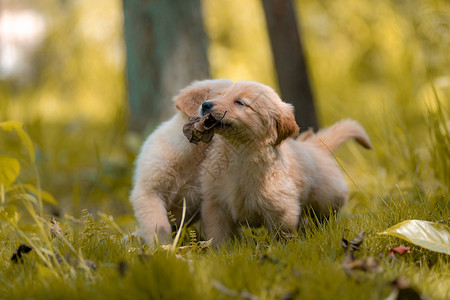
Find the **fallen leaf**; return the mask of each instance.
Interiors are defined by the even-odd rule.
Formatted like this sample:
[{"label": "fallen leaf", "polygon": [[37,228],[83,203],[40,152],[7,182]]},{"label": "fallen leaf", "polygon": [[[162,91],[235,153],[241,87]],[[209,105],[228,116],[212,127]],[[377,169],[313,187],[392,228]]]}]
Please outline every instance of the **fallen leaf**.
[{"label": "fallen leaf", "polygon": [[444,224],[425,221],[417,220],[405,220],[378,234],[390,235],[397,237],[416,245],[432,251],[443,253],[450,255],[450,228]]},{"label": "fallen leaf", "polygon": [[389,250],[389,254],[391,257],[395,256],[395,253],[399,253],[397,254],[402,255],[405,253],[410,253],[410,247],[407,247],[403,245],[401,245],[399,246],[394,248],[390,248]]},{"label": "fallen leaf", "polygon": [[373,257],[369,257],[364,259],[355,259],[351,253],[348,253],[342,265],[347,274],[350,275],[351,271],[358,270],[365,272],[372,273],[374,273],[382,271],[382,267],[380,265],[379,260]]},{"label": "fallen leaf", "polygon": [[348,275],[355,275],[352,271],[359,270],[365,272],[372,273],[379,272],[383,269],[380,265],[379,260],[373,257],[369,257],[364,259],[356,259],[353,254],[354,251],[360,250],[360,246],[364,240],[366,234],[365,231],[360,231],[357,235],[353,240],[349,241],[344,238],[344,234],[341,240],[341,245],[346,252],[346,256],[342,264],[342,266]]},{"label": "fallen leaf", "polygon": [[361,245],[364,239],[365,235],[365,231],[361,231],[353,240],[349,241],[344,238],[344,234],[342,237],[341,241],[341,245],[346,252],[348,252],[352,253],[353,251],[357,251],[360,249],[360,245]]},{"label": "fallen leaf", "polygon": [[22,254],[25,254],[30,252],[33,248],[27,245],[23,244],[19,246],[14,253],[11,258],[11,262],[12,261],[15,263],[23,262],[22,258]]}]

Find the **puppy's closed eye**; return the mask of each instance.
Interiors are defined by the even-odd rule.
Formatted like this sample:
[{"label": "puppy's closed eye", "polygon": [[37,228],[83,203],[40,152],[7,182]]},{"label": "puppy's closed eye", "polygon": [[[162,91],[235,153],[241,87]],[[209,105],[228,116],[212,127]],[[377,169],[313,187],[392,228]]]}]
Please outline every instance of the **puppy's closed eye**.
[{"label": "puppy's closed eye", "polygon": [[241,98],[236,98],[234,101],[234,103],[241,106],[245,106],[245,104],[243,103]]}]

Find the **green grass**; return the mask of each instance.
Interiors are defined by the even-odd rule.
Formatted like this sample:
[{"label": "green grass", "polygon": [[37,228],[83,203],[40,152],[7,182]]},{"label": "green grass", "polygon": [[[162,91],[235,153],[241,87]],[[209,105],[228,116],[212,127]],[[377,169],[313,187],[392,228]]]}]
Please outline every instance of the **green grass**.
[{"label": "green grass", "polygon": [[[98,212],[91,214],[86,208],[78,218],[68,215],[56,218],[61,234],[51,234],[56,231],[49,214],[39,218],[39,204],[26,197],[14,201],[15,209],[11,210],[8,194],[2,196],[0,238],[0,299],[84,299],[88,298],[111,299],[208,299],[257,297],[261,299],[280,299],[292,297],[298,299],[384,299],[392,290],[390,283],[400,276],[407,278],[414,289],[433,299],[447,299],[450,295],[450,265],[449,256],[427,250],[392,237],[376,234],[404,220],[413,219],[448,222],[450,215],[450,203],[448,199],[448,160],[447,152],[448,134],[444,125],[449,123],[444,110],[439,109],[427,116],[430,139],[422,145],[422,154],[415,157],[416,163],[422,167],[420,171],[410,165],[411,156],[396,160],[395,168],[405,173],[396,181],[377,183],[384,180],[372,168],[370,160],[356,157],[357,164],[351,168],[345,165],[346,156],[353,152],[351,148],[340,158],[347,174],[352,191],[349,205],[322,224],[313,223],[297,236],[274,241],[263,229],[244,228],[242,238],[230,241],[220,249],[196,246],[201,232],[194,228],[184,228],[178,246],[191,246],[177,249],[175,253],[165,248],[148,249],[135,238],[124,239],[134,227],[119,226],[112,216]],[[341,238],[351,239],[362,230],[368,232],[360,250],[354,253],[357,259],[376,258],[382,267],[376,272],[353,271],[347,274],[343,267],[346,255],[341,246]],[[22,243],[34,247],[31,252],[23,255],[23,261],[18,263],[11,262],[11,256]],[[389,249],[401,244],[411,247],[411,252],[395,258],[389,257]],[[392,152],[410,153],[409,145],[391,143]],[[372,156],[378,157],[378,162],[383,162],[387,154],[376,152],[384,149],[382,144]],[[395,138],[407,141],[406,133],[401,137],[397,134]],[[89,267],[90,261],[96,264],[96,270]],[[394,140],[394,136],[385,136],[388,141]]]},{"label": "green grass", "polygon": [[[356,214],[341,214],[333,216],[326,224],[313,226],[297,237],[281,241],[272,241],[264,230],[244,230],[244,240],[231,241],[218,251],[208,248],[200,250],[196,247],[177,255],[165,250],[152,250],[144,248],[136,240],[122,241],[123,235],[111,223],[103,218],[95,218],[86,212],[80,222],[66,218],[60,220],[64,238],[52,237],[48,245],[40,233],[26,232],[29,240],[16,233],[9,239],[3,239],[0,255],[1,265],[0,289],[3,299],[66,299],[96,297],[102,299],[180,298],[187,299],[213,299],[227,296],[217,287],[217,282],[238,293],[246,291],[263,299],[278,299],[291,293],[300,299],[382,299],[390,293],[389,283],[399,276],[404,276],[420,291],[434,299],[445,299],[449,296],[450,276],[449,257],[411,245],[411,253],[392,260],[388,254],[388,249],[405,243],[395,238],[382,236],[377,233],[405,219],[439,220],[450,217],[448,204],[442,203],[443,199],[404,197],[399,192],[392,195],[390,203],[374,210]],[[360,249],[356,254],[357,258],[380,257],[382,271],[373,274],[359,271],[348,277],[342,266],[345,254],[339,243],[344,233],[346,238],[353,238],[361,229],[369,232]],[[88,259],[96,263],[98,270],[91,270],[83,264],[76,266],[65,263],[45,263],[38,253],[49,259],[54,251],[64,257],[65,253],[70,253],[71,258]],[[10,256],[21,243],[32,244],[35,250],[24,256],[23,263],[11,263]],[[50,223],[44,222],[49,232]],[[187,237],[182,243],[189,245]]]}]

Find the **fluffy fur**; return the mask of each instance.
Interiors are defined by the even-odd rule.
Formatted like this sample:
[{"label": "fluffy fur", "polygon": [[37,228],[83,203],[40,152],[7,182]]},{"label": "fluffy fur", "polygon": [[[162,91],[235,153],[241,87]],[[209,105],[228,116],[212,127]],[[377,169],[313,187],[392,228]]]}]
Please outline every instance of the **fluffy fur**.
[{"label": "fluffy fur", "polygon": [[220,95],[226,87],[231,85],[232,81],[224,79],[217,80],[196,81],[181,91],[174,99],[178,112],[169,120],[160,125],[146,140],[137,159],[133,188],[130,197],[140,228],[136,234],[144,239],[148,244],[153,245],[156,237],[162,243],[166,243],[170,239],[171,227],[168,217],[167,211],[171,211],[179,223],[181,219],[182,203],[185,197],[187,205],[186,220],[193,219],[199,210],[201,198],[201,194],[199,186],[199,167],[205,156],[205,151],[209,144],[201,143],[197,146],[189,143],[182,131],[183,126],[187,121],[189,116],[198,116],[198,108],[202,103]]},{"label": "fluffy fur", "polygon": [[282,101],[273,89],[260,83],[245,81],[237,81],[220,96],[207,102],[213,103],[212,108],[200,110],[202,114],[210,113],[218,120],[226,113],[220,125],[215,128],[216,136],[205,160],[200,180],[204,195],[202,206],[202,216],[206,238],[213,238],[216,245],[222,243],[224,239],[237,232],[240,224],[255,226],[265,225],[272,234],[278,229],[288,232],[293,232],[298,228],[302,206],[312,207],[319,216],[328,216],[330,209],[339,209],[348,200],[348,189],[341,173],[330,154],[334,150],[348,138],[353,138],[367,149],[372,147],[368,137],[360,125],[354,121],[342,121],[325,130],[321,130],[316,135],[311,131],[300,136],[297,140],[293,139],[298,133],[299,129],[294,118],[292,106]]}]

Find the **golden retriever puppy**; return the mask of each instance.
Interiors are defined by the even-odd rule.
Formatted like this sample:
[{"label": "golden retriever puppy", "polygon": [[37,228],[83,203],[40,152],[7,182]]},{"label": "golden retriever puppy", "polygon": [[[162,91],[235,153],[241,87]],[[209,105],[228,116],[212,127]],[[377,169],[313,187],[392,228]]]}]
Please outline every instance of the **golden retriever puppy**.
[{"label": "golden retriever puppy", "polygon": [[319,216],[328,216],[330,208],[337,209],[343,206],[348,198],[348,189],[341,173],[330,153],[349,138],[353,138],[366,148],[372,148],[368,137],[362,127],[354,121],[345,120],[317,133],[307,132],[296,140],[292,138],[298,134],[299,128],[295,121],[292,106],[282,101],[273,89],[260,83],[245,81],[237,81],[221,95],[202,104],[200,111],[201,115],[211,114],[216,120],[221,120],[214,129],[219,136],[214,137],[201,171],[201,185],[204,196],[201,211],[206,239],[214,238],[213,243],[218,246],[229,236],[236,233],[241,224],[253,226],[265,225],[272,235],[278,230],[289,232],[295,232],[299,225],[302,207],[311,206]]},{"label": "golden retriever puppy", "polygon": [[175,105],[178,111],[171,119],[161,124],[147,139],[143,145],[140,153],[137,158],[133,187],[130,198],[135,214],[140,226],[136,234],[144,239],[149,244],[153,246],[156,238],[163,244],[170,240],[171,226],[168,217],[168,210],[174,215],[178,224],[181,220],[183,198],[185,198],[187,206],[186,219],[194,218],[199,211],[201,196],[199,185],[199,167],[205,156],[205,150],[209,145],[205,143],[201,143],[197,146],[189,143],[183,134],[182,130],[189,117],[198,115],[198,107],[204,102],[219,96],[225,88],[229,87],[233,82],[226,79],[195,81],[189,86],[183,89],[178,96],[174,97]]}]

